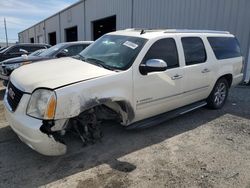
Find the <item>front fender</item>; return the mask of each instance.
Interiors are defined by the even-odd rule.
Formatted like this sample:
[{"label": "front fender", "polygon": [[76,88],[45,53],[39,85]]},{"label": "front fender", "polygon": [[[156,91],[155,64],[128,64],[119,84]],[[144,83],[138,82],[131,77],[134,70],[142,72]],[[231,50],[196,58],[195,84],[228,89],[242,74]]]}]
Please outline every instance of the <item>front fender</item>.
[{"label": "front fender", "polygon": [[[99,78],[92,80],[86,81],[72,85],[67,86],[56,90],[57,98],[57,106],[55,115],[55,119],[62,119],[76,117],[82,112],[95,106],[103,104],[109,104],[116,101],[123,111],[127,110],[130,112],[128,116],[131,121],[134,117],[132,98],[132,86],[131,82],[132,76],[127,76],[128,72],[126,73],[120,74],[116,76],[112,76],[112,80],[111,77]],[[121,104],[125,104],[122,108]]]}]

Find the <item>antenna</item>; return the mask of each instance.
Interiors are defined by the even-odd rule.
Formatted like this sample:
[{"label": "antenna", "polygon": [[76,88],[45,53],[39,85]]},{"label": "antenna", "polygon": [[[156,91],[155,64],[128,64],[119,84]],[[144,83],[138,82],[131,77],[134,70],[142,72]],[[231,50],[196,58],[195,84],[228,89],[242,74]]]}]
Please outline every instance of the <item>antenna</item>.
[{"label": "antenna", "polygon": [[145,34],[146,33],[144,29],[142,29],[140,33],[140,35]]}]

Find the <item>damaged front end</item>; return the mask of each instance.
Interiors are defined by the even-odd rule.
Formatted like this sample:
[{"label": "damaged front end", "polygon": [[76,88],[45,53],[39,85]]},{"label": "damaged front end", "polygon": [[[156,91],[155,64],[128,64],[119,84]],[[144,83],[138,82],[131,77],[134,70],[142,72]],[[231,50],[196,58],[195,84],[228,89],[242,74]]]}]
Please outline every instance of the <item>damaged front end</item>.
[{"label": "damaged front end", "polygon": [[79,115],[75,117],[65,120],[43,120],[43,123],[39,130],[50,138],[52,146],[53,145],[57,144],[59,148],[55,149],[56,153],[50,154],[51,155],[62,155],[66,153],[66,148],[67,148],[66,144],[65,139],[66,134],[73,134],[77,136],[85,147],[87,144],[93,144],[101,140],[102,136],[102,132],[100,127],[103,121],[108,120],[116,121],[118,123],[122,123],[122,117],[125,114],[120,114],[115,111],[106,105],[99,105],[83,112]]}]

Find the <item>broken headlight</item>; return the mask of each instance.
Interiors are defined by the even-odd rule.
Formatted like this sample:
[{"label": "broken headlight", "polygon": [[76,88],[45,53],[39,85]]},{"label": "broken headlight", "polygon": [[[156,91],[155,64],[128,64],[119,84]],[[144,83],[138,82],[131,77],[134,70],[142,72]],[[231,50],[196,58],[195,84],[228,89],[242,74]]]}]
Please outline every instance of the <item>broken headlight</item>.
[{"label": "broken headlight", "polygon": [[13,70],[21,66],[23,64],[21,63],[14,63],[16,64],[11,64],[5,67],[8,68],[6,69]]},{"label": "broken headlight", "polygon": [[16,63],[12,64],[8,64],[6,65],[6,69],[13,70],[19,68],[19,67],[30,63],[31,62],[26,61],[28,62]]},{"label": "broken headlight", "polygon": [[54,91],[47,89],[38,89],[33,92],[28,105],[27,110],[27,115],[37,118],[42,119],[49,120],[54,118],[56,107],[56,95]]}]

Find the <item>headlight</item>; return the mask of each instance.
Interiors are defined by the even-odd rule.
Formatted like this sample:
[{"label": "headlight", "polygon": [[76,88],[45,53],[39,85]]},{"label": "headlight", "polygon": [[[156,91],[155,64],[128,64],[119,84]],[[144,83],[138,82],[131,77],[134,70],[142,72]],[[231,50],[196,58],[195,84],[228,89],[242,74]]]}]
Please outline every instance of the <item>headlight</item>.
[{"label": "headlight", "polygon": [[41,119],[49,120],[54,118],[56,107],[56,95],[54,91],[46,89],[37,89],[32,95],[27,108],[27,114],[30,116]]},{"label": "headlight", "polygon": [[18,63],[6,65],[6,68],[10,70],[13,70],[18,68],[23,65],[25,65],[31,63],[28,61],[26,62]]},{"label": "headlight", "polygon": [[6,65],[7,70],[8,69],[13,70],[23,65],[21,64],[23,63],[14,63],[16,64],[12,64]]}]

